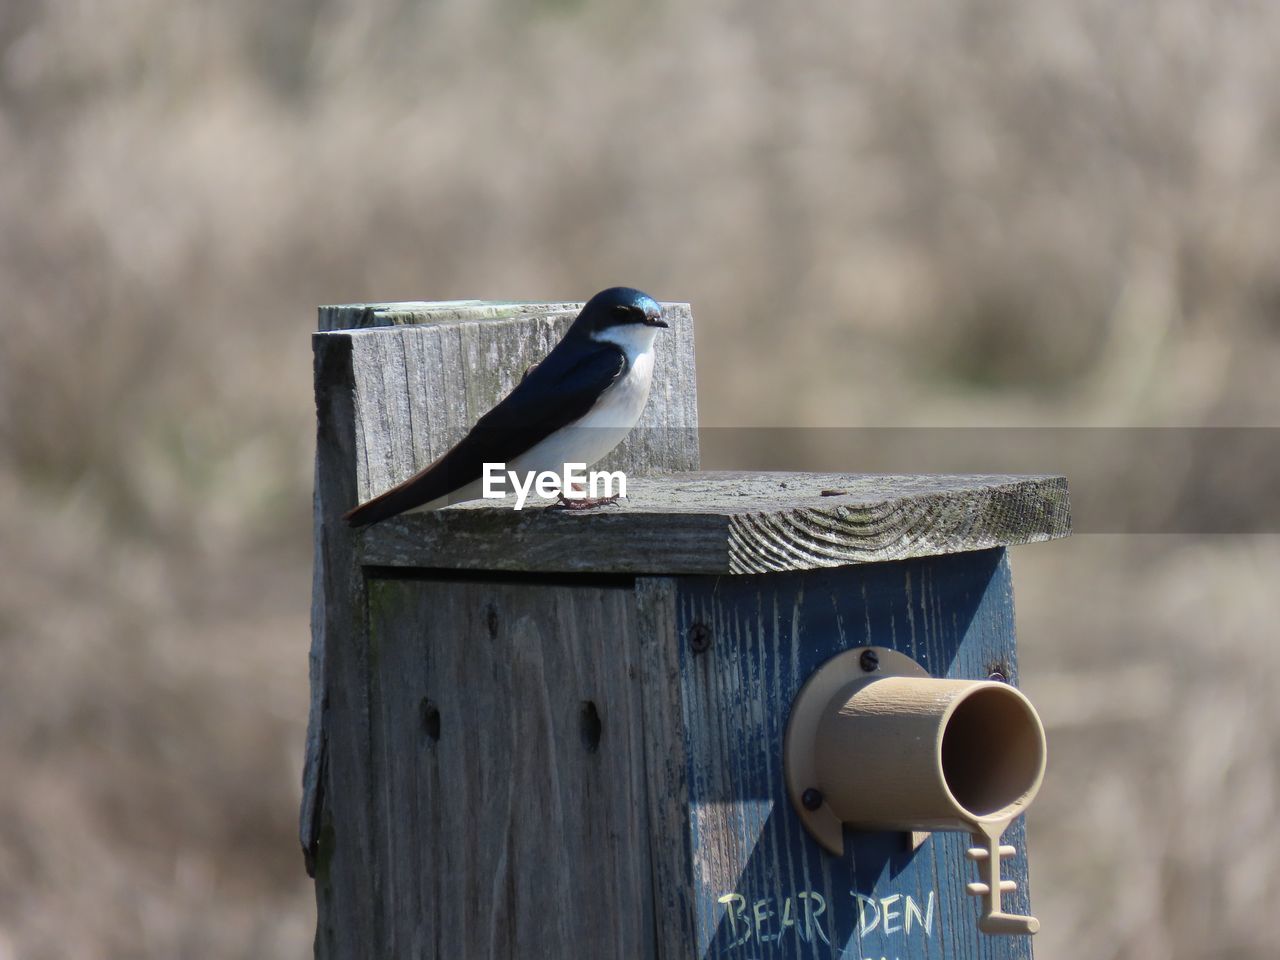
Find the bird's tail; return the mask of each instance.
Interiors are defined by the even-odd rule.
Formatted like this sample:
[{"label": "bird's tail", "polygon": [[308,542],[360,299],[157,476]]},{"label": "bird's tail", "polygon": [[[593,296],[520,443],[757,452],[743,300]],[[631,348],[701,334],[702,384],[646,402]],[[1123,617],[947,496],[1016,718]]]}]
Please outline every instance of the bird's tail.
[{"label": "bird's tail", "polygon": [[401,487],[395,487],[378,496],[360,504],[344,514],[343,518],[351,527],[363,527],[402,513],[414,506],[411,500],[411,494]]},{"label": "bird's tail", "polygon": [[343,519],[352,527],[362,527],[403,513],[435,511],[451,504],[481,498],[483,491],[483,482],[476,480],[424,503],[419,501],[424,494],[420,486],[415,487],[409,483],[399,485],[347,512]]}]

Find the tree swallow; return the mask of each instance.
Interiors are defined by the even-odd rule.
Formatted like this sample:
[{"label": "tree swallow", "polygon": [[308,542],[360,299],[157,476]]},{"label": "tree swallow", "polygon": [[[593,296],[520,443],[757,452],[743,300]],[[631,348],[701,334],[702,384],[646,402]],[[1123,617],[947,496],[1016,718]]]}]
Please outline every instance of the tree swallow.
[{"label": "tree swallow", "polygon": [[409,511],[431,510],[481,496],[484,463],[500,463],[519,473],[550,471],[563,473],[566,463],[593,465],[617,446],[636,424],[648,398],[654,361],[653,346],[658,328],[666,328],[658,302],[638,290],[617,286],[598,293],[587,302],[560,342],[505,398],[479,420],[457,445],[412,477],[346,513],[345,518],[351,526],[363,526]]}]

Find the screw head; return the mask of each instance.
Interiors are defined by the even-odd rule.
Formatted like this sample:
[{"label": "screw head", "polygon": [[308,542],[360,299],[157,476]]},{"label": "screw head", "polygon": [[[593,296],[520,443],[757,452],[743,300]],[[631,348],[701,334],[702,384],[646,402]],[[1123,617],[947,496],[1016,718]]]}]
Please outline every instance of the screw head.
[{"label": "screw head", "polygon": [[811,811],[816,811],[822,806],[824,799],[822,792],[815,788],[808,788],[803,791],[801,798],[801,802],[805,809]]},{"label": "screw head", "polygon": [[863,651],[859,659],[859,666],[865,672],[875,672],[879,666],[879,658],[877,653],[873,649],[868,649]]},{"label": "screw head", "polygon": [[705,623],[699,622],[692,625],[689,632],[689,644],[693,653],[698,654],[702,653],[709,649],[712,644],[712,634],[710,629]]},{"label": "screw head", "polygon": [[992,671],[988,677],[989,680],[999,682],[1008,682],[1007,678],[1001,671]]}]

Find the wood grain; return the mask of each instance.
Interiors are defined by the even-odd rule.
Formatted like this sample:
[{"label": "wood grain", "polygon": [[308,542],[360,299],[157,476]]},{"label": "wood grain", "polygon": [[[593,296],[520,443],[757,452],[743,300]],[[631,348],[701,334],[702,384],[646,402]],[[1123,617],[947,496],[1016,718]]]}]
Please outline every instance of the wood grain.
[{"label": "wood grain", "polygon": [[[677,683],[684,721],[679,751],[686,759],[687,781],[677,789],[688,798],[687,845],[696,852],[691,872],[663,871],[658,876],[694,891],[696,942],[693,951],[671,956],[805,958],[822,956],[897,957],[901,960],[1030,960],[1029,938],[991,937],[977,933],[978,903],[964,889],[977,874],[963,852],[971,844],[966,833],[935,833],[913,853],[900,833],[848,833],[844,857],[830,856],[806,833],[787,799],[782,766],[782,744],[789,706],[808,675],[837,652],[862,645],[890,646],[912,657],[937,677],[984,679],[997,667],[1016,683],[1013,606],[1008,563],[1003,549],[823,571],[720,578],[682,577],[674,580],[675,636],[686,639],[695,628],[704,630],[709,644],[701,653],[681,641]],[[892,899],[889,910],[905,911],[907,895],[924,911],[933,896],[932,926],[905,931],[901,914],[887,933],[867,906],[862,923],[855,895]],[[1007,908],[1027,912],[1025,840],[1020,820],[1005,837],[1020,853],[1005,864],[1006,876],[1020,884]],[[823,912],[807,935],[804,923],[783,924],[788,897],[793,920],[802,919],[804,906],[820,903],[800,893],[818,894]],[[750,922],[731,916],[734,896],[742,897]]]},{"label": "wood grain", "polygon": [[681,673],[682,638],[677,633],[677,592],[675,579],[654,577],[636,579],[637,634],[642,688],[645,776],[648,787],[646,816],[650,830],[649,858],[652,879],[656,958],[696,957],[695,898],[692,880],[698,870],[697,855],[689,839],[689,779]]},{"label": "wood grain", "polygon": [[318,917],[315,952],[320,959],[362,956],[364,934],[372,925],[377,893],[369,881],[373,844],[368,758],[370,737],[369,720],[365,582],[352,535],[340,517],[355,488],[350,342],[335,337],[315,344],[315,377],[317,398],[316,527],[311,666],[311,700],[299,835],[309,871],[315,877]]},{"label": "wood grain", "polygon": [[635,478],[618,504],[585,511],[567,511],[539,504],[515,511],[511,500],[474,501],[427,514],[406,515],[372,526],[362,536],[362,561],[373,566],[521,571],[736,574],[811,569],[984,549],[1046,540],[1068,534],[1071,516],[1065,479],[1047,476],[882,476],[837,474],[724,472]]},{"label": "wood grain", "polygon": [[565,956],[633,958],[655,956],[645,768],[645,724],[639,679],[641,648],[636,636],[635,594],[630,585],[538,584],[412,580],[371,580],[370,601],[373,818],[377,843],[374,864],[378,914],[362,956],[487,958]]}]

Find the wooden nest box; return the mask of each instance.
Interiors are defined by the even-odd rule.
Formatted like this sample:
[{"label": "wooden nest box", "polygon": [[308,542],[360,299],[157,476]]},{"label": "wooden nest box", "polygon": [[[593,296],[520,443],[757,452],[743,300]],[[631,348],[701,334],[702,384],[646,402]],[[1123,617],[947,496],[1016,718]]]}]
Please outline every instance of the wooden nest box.
[{"label": "wooden nest box", "polygon": [[460,303],[324,307],[314,343],[317,426],[312,692],[300,837],[318,893],[318,958],[673,960],[859,957],[1031,957],[1032,931],[1021,818],[1044,772],[1043,732],[1018,683],[1008,546],[1066,535],[1070,523],[1065,480],[1055,477],[699,473],[692,317],[687,304],[666,305],[653,388],[642,422],[604,464],[629,473],[628,497],[598,510],[507,509],[483,501],[349,530],[340,514],[439,456],[557,342],[579,305]]}]

